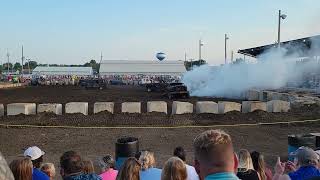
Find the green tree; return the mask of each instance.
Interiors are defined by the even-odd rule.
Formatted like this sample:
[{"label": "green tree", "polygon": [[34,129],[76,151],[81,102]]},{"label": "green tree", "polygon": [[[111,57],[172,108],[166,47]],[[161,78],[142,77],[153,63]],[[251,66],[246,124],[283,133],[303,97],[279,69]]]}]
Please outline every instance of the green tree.
[{"label": "green tree", "polygon": [[18,62],[16,62],[13,67],[13,68],[16,72],[18,69],[21,73],[22,68],[21,64]]},{"label": "green tree", "polygon": [[26,62],[24,65],[24,69],[28,69],[30,65],[30,69],[34,69],[34,68],[38,66],[36,65],[38,65],[36,61],[28,61],[30,62]]},{"label": "green tree", "polygon": [[8,67],[8,64],[11,72],[13,66],[12,63],[7,64],[9,63],[5,63],[1,66],[3,66],[3,70],[6,71],[7,71]]},{"label": "green tree", "polygon": [[91,61],[86,63],[82,66],[87,67],[92,67],[94,71],[95,70],[97,73],[99,70],[100,64],[96,62],[96,61],[92,59],[93,60],[89,60]]}]

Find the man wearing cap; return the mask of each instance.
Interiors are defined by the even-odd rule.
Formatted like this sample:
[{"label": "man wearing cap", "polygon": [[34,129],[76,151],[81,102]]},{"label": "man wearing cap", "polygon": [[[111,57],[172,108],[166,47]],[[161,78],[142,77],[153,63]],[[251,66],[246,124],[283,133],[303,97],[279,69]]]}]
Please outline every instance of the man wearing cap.
[{"label": "man wearing cap", "polygon": [[27,148],[24,153],[24,156],[29,157],[30,157],[33,164],[33,168],[32,179],[35,180],[48,180],[50,179],[46,174],[39,170],[40,167],[42,162],[43,162],[43,155],[46,153],[40,149],[40,148],[36,146],[32,146],[32,147]]},{"label": "man wearing cap", "polygon": [[308,180],[311,178],[320,176],[320,170],[318,169],[319,161],[320,161],[319,157],[315,151],[309,148],[305,147],[306,148],[299,149],[296,154],[296,158],[298,162],[298,164],[297,164],[299,168],[295,171],[291,172],[287,175],[283,175],[286,168],[287,164],[288,163],[284,163],[280,162],[280,158],[279,157],[275,168],[275,174],[273,178],[273,180],[285,180],[289,179],[294,180]]}]

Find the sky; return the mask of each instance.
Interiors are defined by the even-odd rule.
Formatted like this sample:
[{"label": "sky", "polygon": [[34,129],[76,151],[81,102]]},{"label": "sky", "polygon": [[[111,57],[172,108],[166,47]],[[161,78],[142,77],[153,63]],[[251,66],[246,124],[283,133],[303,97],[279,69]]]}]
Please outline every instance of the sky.
[{"label": "sky", "polygon": [[21,48],[23,44],[25,57],[41,63],[70,64],[82,64],[92,59],[100,60],[100,55],[102,51],[104,60],[156,60],[155,56],[156,52],[165,52],[168,60],[184,60],[184,54],[187,53],[187,59],[198,59],[198,42],[200,38],[203,42],[202,56],[209,64],[218,65],[224,63],[224,34],[227,33],[229,37],[227,48],[229,60],[231,51],[235,52],[234,58],[243,56],[236,53],[238,49],[243,49],[273,43],[277,40],[278,10],[282,10],[288,17],[281,23],[281,41],[320,34],[320,0],[314,0],[0,0],[0,63],[7,62],[7,50],[9,53],[11,62],[21,61]]}]

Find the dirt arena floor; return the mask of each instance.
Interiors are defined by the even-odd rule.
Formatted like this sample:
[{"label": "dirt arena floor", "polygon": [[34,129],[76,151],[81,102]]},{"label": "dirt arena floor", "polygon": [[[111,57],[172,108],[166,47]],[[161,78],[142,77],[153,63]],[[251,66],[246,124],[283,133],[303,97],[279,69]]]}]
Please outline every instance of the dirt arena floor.
[{"label": "dirt arena floor", "polygon": [[[85,116],[80,114],[57,116],[50,114],[41,114],[29,116],[0,117],[0,124],[13,125],[26,125],[47,126],[42,128],[28,127],[0,127],[0,150],[9,161],[23,152],[23,148],[33,145],[37,145],[46,152],[45,161],[53,162],[58,166],[59,157],[64,151],[71,150],[78,151],[88,158],[94,161],[106,154],[114,154],[116,138],[127,136],[139,137],[140,149],[148,149],[155,152],[159,168],[171,155],[175,146],[183,146],[188,151],[188,163],[192,163],[192,140],[196,135],[205,130],[218,128],[223,129],[230,133],[233,139],[236,150],[243,148],[260,151],[266,156],[267,162],[272,166],[278,155],[286,159],[287,151],[287,135],[301,133],[320,132],[320,122],[289,123],[285,124],[243,125],[245,124],[285,122],[320,119],[320,106],[308,106],[293,108],[289,113],[268,113],[260,111],[244,114],[237,112],[231,112],[224,115],[205,114],[199,115],[195,114],[181,115],[168,115],[157,113],[127,114],[120,114],[120,107],[122,101],[142,101],[142,112],[146,112],[146,101],[155,100],[164,100],[168,102],[168,110],[171,111],[171,102],[163,97],[158,93],[147,93],[143,88],[127,86],[112,86],[104,90],[86,90],[73,86],[68,87],[30,87],[11,89],[0,89],[0,103],[6,104],[15,102],[56,103],[65,103],[73,101],[82,101],[89,102],[89,115]],[[103,113],[93,115],[93,103],[99,101],[115,101],[115,114]],[[185,101],[194,103],[198,100],[209,100],[218,101],[223,99],[193,97]],[[48,128],[48,126],[72,126],[72,128]],[[199,126],[218,126],[220,127],[194,127]],[[234,124],[243,124],[240,126],[227,126]]]}]

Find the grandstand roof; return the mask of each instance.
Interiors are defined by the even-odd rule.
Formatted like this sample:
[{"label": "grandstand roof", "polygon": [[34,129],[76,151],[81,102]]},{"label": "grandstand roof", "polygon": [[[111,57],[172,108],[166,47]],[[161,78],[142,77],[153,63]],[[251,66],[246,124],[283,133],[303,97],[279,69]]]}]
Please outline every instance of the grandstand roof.
[{"label": "grandstand roof", "polygon": [[85,76],[92,75],[93,73],[92,67],[54,67],[42,66],[38,66],[33,70],[32,74],[47,75],[72,75]]},{"label": "grandstand roof", "polygon": [[[315,55],[320,55],[320,35],[316,35],[318,36],[313,36],[304,38],[281,42],[280,46],[286,49],[287,50],[285,55],[288,56],[293,55],[293,54],[298,57],[305,57]],[[245,49],[239,50],[238,53],[257,58],[258,56],[271,49],[277,47],[277,44],[271,44],[267,45]]]},{"label": "grandstand roof", "polygon": [[127,74],[131,75],[138,74],[143,74],[164,75],[182,75],[186,70],[185,66],[183,61],[170,61],[166,60],[164,61],[146,60],[145,61],[139,60],[106,60],[101,62],[100,68],[100,72],[99,70],[100,75],[122,75]]}]

